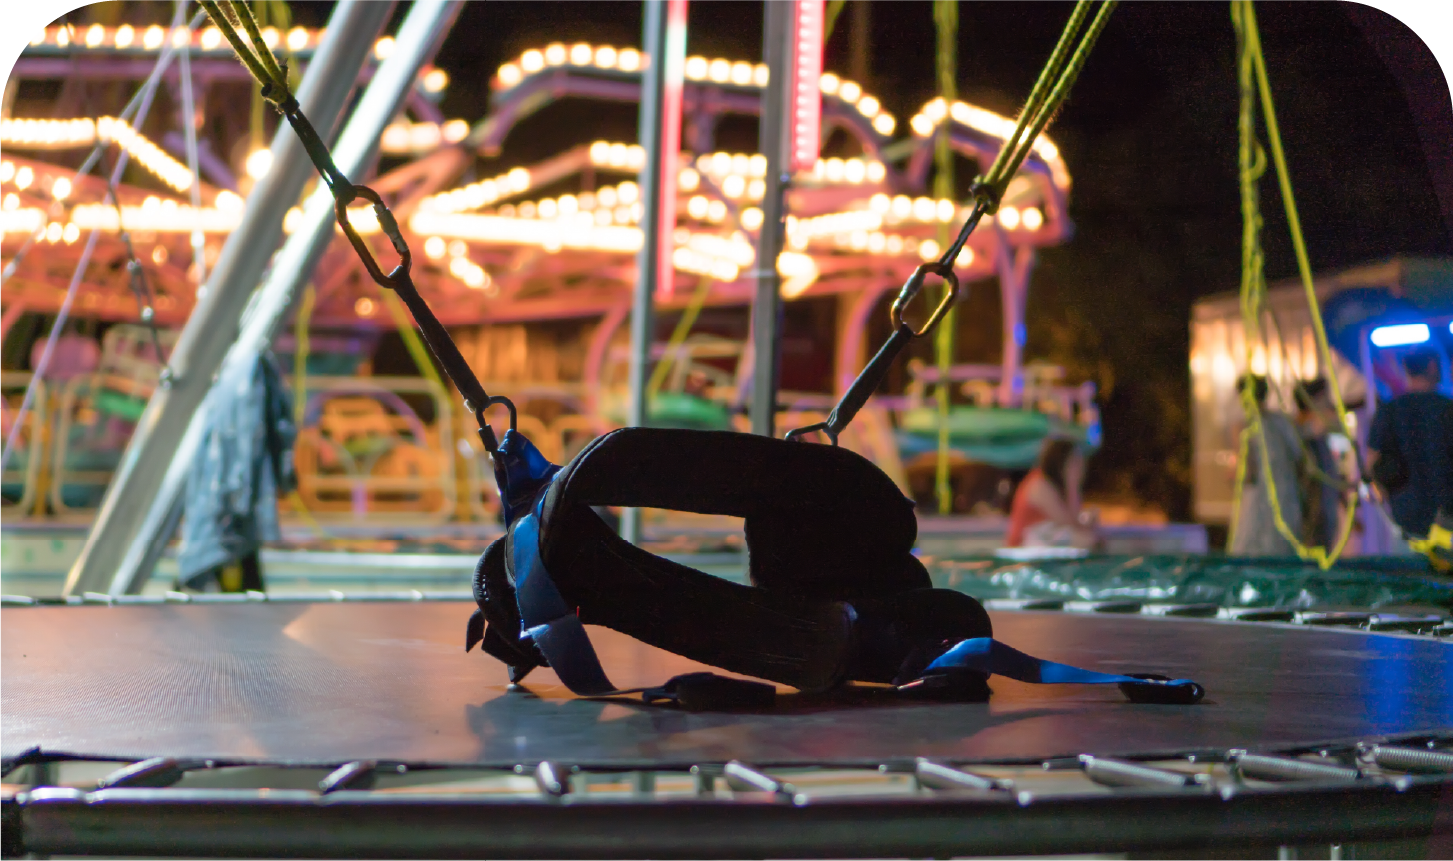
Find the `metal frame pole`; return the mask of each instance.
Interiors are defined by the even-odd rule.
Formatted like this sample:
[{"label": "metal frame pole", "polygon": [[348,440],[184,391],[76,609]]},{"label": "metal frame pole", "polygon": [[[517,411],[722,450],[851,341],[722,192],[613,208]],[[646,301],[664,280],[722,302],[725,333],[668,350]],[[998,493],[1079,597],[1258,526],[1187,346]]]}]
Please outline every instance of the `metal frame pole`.
[{"label": "metal frame pole", "polygon": [[752,340],[753,360],[750,414],[752,433],[774,437],[780,363],[780,334],[783,309],[776,262],[783,246],[785,223],[785,191],[789,182],[787,148],[788,133],[787,107],[790,103],[793,83],[793,48],[791,40],[796,2],[765,2],[764,59],[769,69],[769,81],[763,92],[760,119],[759,149],[766,159],[766,186],[762,207],[764,217],[758,243],[756,269],[756,290],[752,308]]},{"label": "metal frame pole", "polygon": [[[672,261],[677,161],[680,137],[682,88],[686,35],[686,0],[645,0],[641,51],[650,59],[641,83],[638,138],[647,158],[641,176],[643,211],[641,221],[643,244],[637,258],[637,276],[631,308],[628,425],[638,427],[648,424],[648,385],[651,347],[654,337],[654,296],[658,291],[669,295],[668,280],[675,277]],[[622,512],[621,535],[632,544],[640,544],[642,533],[641,509],[627,508]]]},{"label": "metal frame pole", "polygon": [[[168,361],[169,376],[153,394],[125,452],[80,555],[68,575],[63,594],[108,590],[114,580],[144,581],[149,572],[122,577],[116,566],[146,527],[154,536],[175,525],[180,495],[160,496],[191,419],[201,406],[237,332],[244,313],[282,235],[282,218],[293,204],[314,172],[302,145],[290,128],[281,128],[273,143],[274,164],[251,194],[241,224],[228,238],[208,283],[198,288],[196,305]],[[296,97],[320,129],[333,129],[376,38],[391,16],[394,4],[345,0],[337,5]]]}]

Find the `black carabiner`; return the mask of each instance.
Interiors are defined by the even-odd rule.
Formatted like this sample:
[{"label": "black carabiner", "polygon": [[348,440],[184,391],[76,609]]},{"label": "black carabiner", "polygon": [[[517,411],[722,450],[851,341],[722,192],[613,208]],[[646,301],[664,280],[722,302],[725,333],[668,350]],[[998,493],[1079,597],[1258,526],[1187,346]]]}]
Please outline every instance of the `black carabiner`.
[{"label": "black carabiner", "polygon": [[[798,441],[815,432],[823,432],[836,446],[840,435],[879,386],[899,354],[914,339],[926,335],[941,322],[958,298],[959,282],[952,266],[941,261],[931,261],[920,265],[906,281],[890,310],[890,319],[894,328],[893,333],[868,363],[829,415],[826,421],[790,430],[784,438]],[[921,291],[926,278],[931,273],[943,278],[946,288],[945,295],[923,326],[916,330],[902,319],[903,311]]]},{"label": "black carabiner", "polygon": [[938,325],[957,300],[959,288],[959,282],[951,264],[943,261],[931,261],[920,265],[904,284],[890,309],[890,318],[895,328],[906,325],[902,316],[902,312],[921,290],[928,274],[934,274],[942,278],[947,289],[940,303],[920,329],[912,331],[915,338],[925,336]]}]

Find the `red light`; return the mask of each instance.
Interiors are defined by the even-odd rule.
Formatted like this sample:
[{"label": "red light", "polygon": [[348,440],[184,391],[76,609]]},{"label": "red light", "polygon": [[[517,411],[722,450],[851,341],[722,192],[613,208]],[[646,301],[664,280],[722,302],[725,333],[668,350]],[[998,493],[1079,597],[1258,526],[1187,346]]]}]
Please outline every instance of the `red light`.
[{"label": "red light", "polygon": [[793,0],[795,7],[793,34],[794,59],[790,121],[791,125],[790,162],[789,168],[793,172],[812,169],[818,158],[820,146],[821,106],[820,80],[822,69],[822,60],[824,16],[824,0]]}]

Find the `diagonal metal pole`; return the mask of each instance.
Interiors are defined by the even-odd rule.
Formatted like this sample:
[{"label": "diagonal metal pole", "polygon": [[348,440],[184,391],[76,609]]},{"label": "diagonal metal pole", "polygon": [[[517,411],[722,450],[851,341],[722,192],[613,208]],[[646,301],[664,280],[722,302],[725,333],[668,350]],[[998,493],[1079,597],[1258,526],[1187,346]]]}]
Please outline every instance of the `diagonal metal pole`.
[{"label": "diagonal metal pole", "polygon": [[[162,497],[161,490],[184,434],[206,395],[228,349],[237,336],[242,317],[281,237],[283,216],[297,200],[314,170],[293,130],[283,125],[272,143],[273,165],[251,194],[241,224],[229,237],[207,283],[197,289],[197,303],[168,359],[170,374],[152,395],[123,456],[80,555],[67,577],[64,595],[109,590],[120,562],[145,526],[160,534],[176,527],[179,496]],[[319,129],[333,129],[376,38],[391,16],[393,4],[345,0],[335,7],[324,36],[296,96]]]}]

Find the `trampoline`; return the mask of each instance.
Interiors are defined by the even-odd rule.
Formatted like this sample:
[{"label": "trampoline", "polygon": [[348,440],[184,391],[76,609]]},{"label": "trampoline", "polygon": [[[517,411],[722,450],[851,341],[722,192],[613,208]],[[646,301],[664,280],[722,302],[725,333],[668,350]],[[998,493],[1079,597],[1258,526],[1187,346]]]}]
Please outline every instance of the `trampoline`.
[{"label": "trampoline", "polygon": [[[4,800],[10,851],[346,856],[591,855],[933,854],[1063,852],[1124,845],[1147,847],[1447,837],[1446,800],[1453,784],[1446,747],[1453,738],[1453,653],[1443,638],[1299,625],[1085,612],[994,611],[995,636],[1048,658],[1111,671],[1153,671],[1203,682],[1207,699],[1193,707],[1130,704],[1111,687],[1037,687],[994,677],[988,704],[906,703],[875,687],[813,698],[784,690],[772,709],[710,713],[572,697],[546,669],[510,690],[503,665],[462,648],[463,623],[472,607],[456,600],[284,601],[254,593],[252,600],[6,608],[3,612],[3,748],[7,773],[77,760],[109,760],[118,773],[88,787],[37,778],[7,787]],[[701,666],[606,630],[591,631],[606,667],[622,686],[649,685]],[[307,777],[246,788],[209,788],[205,774],[250,768]],[[442,776],[492,773],[517,783],[463,790]],[[1373,758],[1380,748],[1431,757],[1432,767],[1404,768]],[[803,774],[841,776],[831,793],[802,790]],[[934,768],[990,781],[953,792]],[[1240,763],[1245,750],[1270,754],[1270,778]],[[1072,772],[1082,785],[1045,791],[1037,781]],[[387,788],[400,774],[429,775],[422,784]],[[680,796],[664,790],[672,775],[692,782]],[[1102,770],[1122,766],[1147,771],[1122,780]],[[602,780],[619,782],[624,794],[591,789]]]}]

